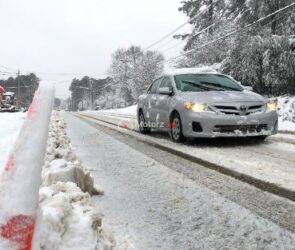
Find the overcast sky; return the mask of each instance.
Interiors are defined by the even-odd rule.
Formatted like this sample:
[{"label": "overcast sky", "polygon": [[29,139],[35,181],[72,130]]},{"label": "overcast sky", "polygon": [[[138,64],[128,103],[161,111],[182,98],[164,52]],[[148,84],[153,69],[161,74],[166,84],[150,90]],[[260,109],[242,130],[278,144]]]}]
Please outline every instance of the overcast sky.
[{"label": "overcast sky", "polygon": [[[68,84],[72,78],[87,75],[102,77],[106,74],[110,63],[112,53],[119,47],[126,47],[132,44],[146,47],[186,21],[185,15],[179,12],[180,0],[57,0],[0,0],[0,65],[10,68],[14,71],[18,68],[24,73],[36,72],[43,81],[56,83],[57,97],[64,97],[68,95]],[[169,39],[162,43],[159,49],[163,51],[177,45],[180,41],[171,41]],[[181,46],[164,53],[167,57],[176,55]],[[56,73],[67,73],[67,75],[56,75]]]}]

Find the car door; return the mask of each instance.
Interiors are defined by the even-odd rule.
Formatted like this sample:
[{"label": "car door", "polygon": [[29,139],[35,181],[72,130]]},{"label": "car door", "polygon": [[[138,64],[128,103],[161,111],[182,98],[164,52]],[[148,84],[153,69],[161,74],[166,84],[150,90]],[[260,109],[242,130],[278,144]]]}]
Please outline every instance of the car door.
[{"label": "car door", "polygon": [[[164,95],[158,94],[157,97],[156,109],[158,113],[158,117],[155,118],[157,118],[156,121],[163,124],[163,125],[166,129],[168,127],[170,122],[169,119],[170,103],[173,97],[168,95]],[[169,90],[173,91],[173,88],[171,79],[168,77],[164,77],[159,87],[160,88],[169,88]]]},{"label": "car door", "polygon": [[145,117],[146,117],[146,121],[151,122],[155,122],[158,110],[157,112],[157,90],[161,83],[163,79],[164,78],[160,78],[156,80],[155,80],[149,90],[147,100],[147,105]]}]

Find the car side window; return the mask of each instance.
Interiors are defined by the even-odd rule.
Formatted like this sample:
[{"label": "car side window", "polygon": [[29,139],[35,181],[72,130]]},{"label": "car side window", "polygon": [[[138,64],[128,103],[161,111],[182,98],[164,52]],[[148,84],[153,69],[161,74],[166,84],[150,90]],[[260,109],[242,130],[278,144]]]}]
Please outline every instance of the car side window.
[{"label": "car side window", "polygon": [[157,90],[161,83],[163,78],[162,78],[155,80],[152,86],[151,87],[150,92],[148,93],[152,94],[154,94],[158,91]]},{"label": "car side window", "polygon": [[172,84],[172,81],[169,79],[171,78],[165,77],[160,86],[162,88],[166,87],[167,88],[168,86],[169,90],[173,91],[171,90],[173,90]]}]

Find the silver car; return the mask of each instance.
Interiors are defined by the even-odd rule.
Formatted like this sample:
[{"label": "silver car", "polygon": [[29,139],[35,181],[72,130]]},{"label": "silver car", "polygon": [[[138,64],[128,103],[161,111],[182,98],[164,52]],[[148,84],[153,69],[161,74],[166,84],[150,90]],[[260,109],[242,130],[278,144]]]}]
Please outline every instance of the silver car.
[{"label": "silver car", "polygon": [[269,136],[277,133],[278,125],[277,104],[275,100],[268,100],[252,91],[250,87],[244,87],[238,82],[231,77],[211,70],[187,70],[165,75],[154,81],[148,89],[147,92],[139,97],[137,111],[139,127],[141,133],[149,133],[153,130],[161,130],[169,132],[172,140],[176,142],[184,141],[186,138],[207,137],[254,137],[262,140]]}]

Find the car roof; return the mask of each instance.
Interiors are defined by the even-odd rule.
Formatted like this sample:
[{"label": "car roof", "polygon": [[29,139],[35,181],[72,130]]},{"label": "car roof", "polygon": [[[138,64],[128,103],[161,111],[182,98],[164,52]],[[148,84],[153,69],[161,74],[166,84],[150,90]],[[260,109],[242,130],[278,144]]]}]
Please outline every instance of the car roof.
[{"label": "car roof", "polygon": [[221,74],[214,69],[210,67],[202,67],[200,68],[188,68],[176,69],[167,73],[166,75],[170,75],[172,76],[176,75],[191,74]]}]

